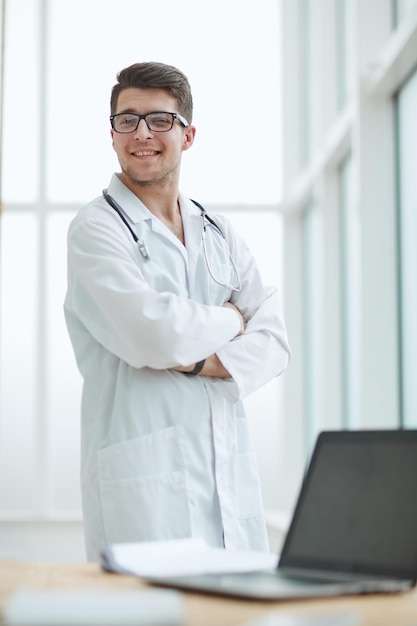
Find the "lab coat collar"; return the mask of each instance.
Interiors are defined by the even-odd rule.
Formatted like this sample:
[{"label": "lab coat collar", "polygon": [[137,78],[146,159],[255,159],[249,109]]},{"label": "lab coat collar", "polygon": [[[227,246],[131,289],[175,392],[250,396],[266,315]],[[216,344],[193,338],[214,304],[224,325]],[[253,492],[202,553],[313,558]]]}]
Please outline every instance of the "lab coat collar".
[{"label": "lab coat collar", "polygon": [[112,177],[108,187],[108,192],[119,205],[132,223],[137,223],[144,220],[149,220],[152,218],[152,214],[138,197],[120,180],[119,175],[115,173]]},{"label": "lab coat collar", "polygon": [[[108,187],[108,193],[113,197],[123,210],[131,222],[136,224],[141,221],[148,220],[152,220],[153,215],[140,199],[120,180],[119,175],[115,173],[112,177]],[[188,198],[180,192],[179,195],[179,201],[183,218],[184,221],[186,214],[201,217],[200,209]]]}]

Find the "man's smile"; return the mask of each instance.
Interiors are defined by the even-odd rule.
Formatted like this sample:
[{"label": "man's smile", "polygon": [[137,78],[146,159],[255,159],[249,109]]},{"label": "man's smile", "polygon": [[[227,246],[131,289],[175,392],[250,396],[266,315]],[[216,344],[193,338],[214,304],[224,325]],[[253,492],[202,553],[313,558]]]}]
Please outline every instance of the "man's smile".
[{"label": "man's smile", "polygon": [[142,150],[140,151],[136,151],[132,153],[131,154],[136,157],[137,157],[155,156],[161,153],[159,151],[147,150]]}]

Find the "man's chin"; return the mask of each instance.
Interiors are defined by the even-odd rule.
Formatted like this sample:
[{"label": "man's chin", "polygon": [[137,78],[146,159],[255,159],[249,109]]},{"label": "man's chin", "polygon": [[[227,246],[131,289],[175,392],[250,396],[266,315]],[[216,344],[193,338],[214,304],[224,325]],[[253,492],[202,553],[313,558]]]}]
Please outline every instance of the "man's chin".
[{"label": "man's chin", "polygon": [[122,171],[121,180],[126,186],[130,188],[145,187],[151,187],[161,183],[160,181],[154,178],[146,178],[138,177],[137,175],[133,175],[125,171]]}]

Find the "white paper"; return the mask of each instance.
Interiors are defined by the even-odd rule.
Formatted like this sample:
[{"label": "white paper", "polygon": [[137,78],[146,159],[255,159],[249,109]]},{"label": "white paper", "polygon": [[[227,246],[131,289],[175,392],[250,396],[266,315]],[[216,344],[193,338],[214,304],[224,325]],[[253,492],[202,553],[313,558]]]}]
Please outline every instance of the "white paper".
[{"label": "white paper", "polygon": [[249,572],[273,569],[277,567],[278,555],[270,553],[255,551],[240,551],[209,547],[200,539],[183,539],[168,541],[113,544],[104,551],[102,557],[102,564],[105,569],[122,573],[130,573],[145,578],[193,575],[213,573],[228,573]]},{"label": "white paper", "polygon": [[2,623],[9,626],[180,626],[184,621],[185,611],[182,596],[178,592],[167,590],[90,590],[84,589],[37,591],[21,589],[7,602],[4,608]]},{"label": "white paper", "polygon": [[307,613],[271,612],[266,615],[252,621],[245,623],[245,626],[359,626],[363,620],[358,614],[349,612],[317,614]]}]

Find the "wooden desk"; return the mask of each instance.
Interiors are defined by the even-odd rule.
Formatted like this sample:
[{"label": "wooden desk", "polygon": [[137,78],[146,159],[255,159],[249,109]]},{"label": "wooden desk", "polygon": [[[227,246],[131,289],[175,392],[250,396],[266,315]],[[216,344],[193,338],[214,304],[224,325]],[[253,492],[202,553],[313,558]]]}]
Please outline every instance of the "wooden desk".
[{"label": "wooden desk", "polygon": [[[305,612],[317,613],[347,611],[354,611],[362,617],[361,626],[417,626],[417,589],[407,593],[383,596],[361,596],[321,600],[290,602],[253,602],[188,593],[184,594],[186,610],[186,621],[184,626],[243,626],[249,621],[273,611],[298,613]],[[96,564],[57,564],[12,562],[0,562],[0,611],[11,594],[19,587],[35,589],[79,588],[104,589],[131,589],[143,587],[145,583],[132,576],[126,576],[104,573]]]}]

